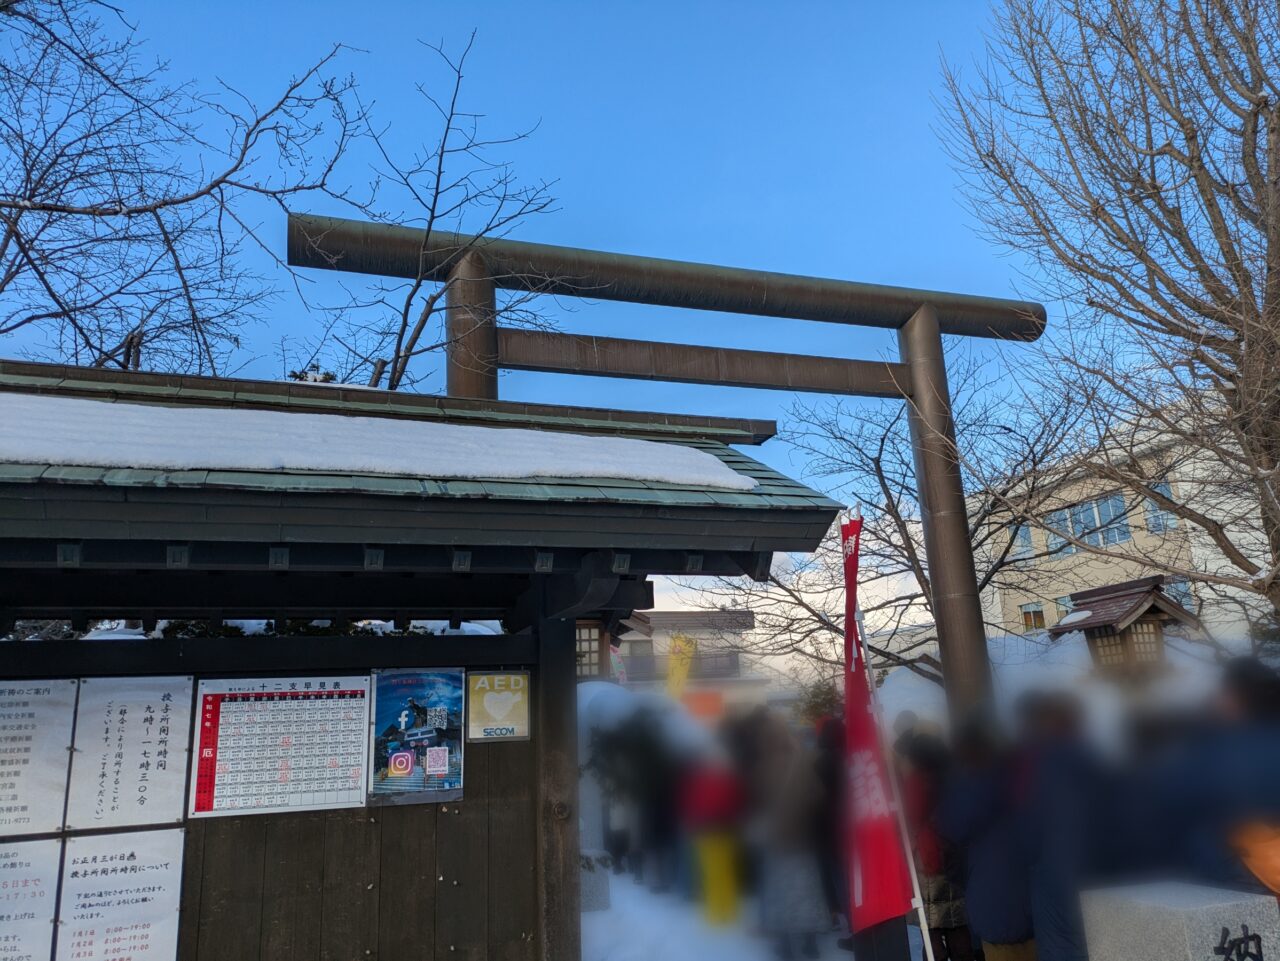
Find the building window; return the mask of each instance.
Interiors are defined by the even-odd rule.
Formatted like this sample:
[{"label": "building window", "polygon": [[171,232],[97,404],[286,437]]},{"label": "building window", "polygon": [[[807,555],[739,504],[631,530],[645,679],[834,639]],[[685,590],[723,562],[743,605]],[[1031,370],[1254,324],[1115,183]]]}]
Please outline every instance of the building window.
[{"label": "building window", "polygon": [[1069,595],[1056,598],[1055,603],[1057,610],[1057,615],[1059,620],[1064,618],[1072,612],[1074,608],[1073,603]]},{"label": "building window", "polygon": [[653,642],[651,638],[642,638],[644,639],[622,640],[619,645],[621,652],[628,657],[636,656],[645,657],[651,657],[655,654]]},{"label": "building window", "polygon": [[1029,557],[1033,550],[1031,527],[1025,523],[1009,525],[1011,543],[1008,557],[1012,559],[1021,559]]},{"label": "building window", "polygon": [[1057,554],[1070,554],[1076,551],[1075,545],[1068,542],[1063,535],[1070,531],[1070,525],[1067,510],[1058,510],[1049,515],[1046,522],[1049,529],[1047,540],[1047,545],[1049,552]]},{"label": "building window", "polygon": [[603,638],[603,626],[597,622],[578,622],[576,629],[576,655],[577,677],[597,677],[601,675]]},{"label": "building window", "polygon": [[1091,546],[1111,546],[1131,539],[1131,533],[1124,496],[1118,493],[1079,503],[1067,509],[1052,512],[1045,521],[1050,529],[1048,540],[1049,551],[1067,555],[1076,551],[1077,547],[1066,540],[1064,535],[1068,533],[1078,541]]},{"label": "building window", "polygon": [[1101,667],[1123,667],[1126,663],[1125,645],[1124,639],[1111,628],[1105,627],[1091,632],[1097,661]]},{"label": "building window", "polygon": [[[1153,499],[1147,497],[1145,505],[1145,514],[1147,531],[1154,534],[1162,534],[1177,527],[1177,516],[1162,507]],[[1166,481],[1150,484],[1151,489],[1167,498],[1172,499],[1171,485]]]},{"label": "building window", "polygon": [[1191,610],[1195,602],[1194,596],[1186,579],[1181,578],[1173,580],[1166,581],[1162,588],[1166,595],[1184,608]]},{"label": "building window", "polygon": [[1134,661],[1138,663],[1153,663],[1161,660],[1161,630],[1158,622],[1139,620],[1130,627],[1131,645]]},{"label": "building window", "polygon": [[1042,629],[1046,627],[1043,605],[1040,601],[1019,606],[1024,630],[1031,630]]},{"label": "building window", "polygon": [[1113,494],[1076,505],[1070,509],[1073,534],[1076,539],[1092,546],[1108,546],[1129,540],[1131,536],[1124,497],[1120,494]]}]

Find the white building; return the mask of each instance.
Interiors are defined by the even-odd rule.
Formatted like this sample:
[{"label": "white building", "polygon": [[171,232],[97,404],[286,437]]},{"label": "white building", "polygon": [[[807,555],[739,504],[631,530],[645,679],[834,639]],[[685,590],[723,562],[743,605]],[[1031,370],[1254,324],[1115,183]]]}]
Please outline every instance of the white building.
[{"label": "white building", "polygon": [[666,690],[675,640],[679,634],[692,642],[694,651],[681,699],[692,715],[713,722],[723,717],[741,714],[761,706],[778,707],[794,699],[795,693],[789,677],[743,651],[743,637],[756,626],[753,612],[745,610],[684,610],[638,612],[617,626],[616,645],[626,672],[626,686],[641,689]]}]

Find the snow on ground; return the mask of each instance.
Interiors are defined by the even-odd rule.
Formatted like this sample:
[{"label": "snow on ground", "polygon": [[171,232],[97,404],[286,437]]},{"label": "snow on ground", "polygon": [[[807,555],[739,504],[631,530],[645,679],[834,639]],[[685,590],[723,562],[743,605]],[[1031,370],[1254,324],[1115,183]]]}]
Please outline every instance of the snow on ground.
[{"label": "snow on ground", "polygon": [[222,408],[172,407],[10,393],[0,394],[0,462],[105,467],[171,469],[284,470],[407,476],[437,479],[611,478],[643,480],[742,491],[756,488],[756,480],[738,473],[707,452],[683,446],[634,439],[381,418]]},{"label": "snow on ground", "polygon": [[[409,625],[410,631],[435,635],[464,635],[487,636],[499,635],[503,633],[501,623],[496,620],[472,621],[463,621],[455,628],[450,626],[450,622],[446,620],[411,620]],[[372,620],[358,621],[360,627],[378,635],[390,634],[395,631],[394,621]]]},{"label": "snow on ground", "polygon": [[147,638],[148,634],[141,628],[127,628],[124,621],[102,621],[83,635],[83,640],[142,640]]},{"label": "snow on ground", "polygon": [[[713,928],[704,922],[696,905],[671,894],[654,894],[625,875],[612,875],[610,879],[611,908],[603,911],[585,912],[582,916],[582,961],[777,961],[769,941],[753,929],[754,903],[745,901],[739,922],[729,927]],[[837,931],[822,935],[820,945],[822,961],[848,961],[854,955],[836,947]],[[913,958],[920,955],[919,930],[913,927],[909,929]]]},{"label": "snow on ground", "polygon": [[762,938],[753,938],[742,923],[726,928],[712,928],[703,921],[696,906],[671,895],[653,894],[626,875],[610,877],[611,907],[604,911],[587,912],[582,915],[583,961],[738,961],[774,961],[768,945]]}]

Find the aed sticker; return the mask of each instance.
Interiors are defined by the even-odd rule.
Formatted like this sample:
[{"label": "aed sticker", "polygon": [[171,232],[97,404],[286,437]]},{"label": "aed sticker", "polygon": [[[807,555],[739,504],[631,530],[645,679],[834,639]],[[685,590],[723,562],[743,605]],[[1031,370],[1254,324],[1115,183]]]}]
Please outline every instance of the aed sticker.
[{"label": "aed sticker", "polygon": [[531,700],[530,676],[528,671],[511,672],[467,672],[468,689],[467,734],[468,741],[528,740],[530,736]]}]

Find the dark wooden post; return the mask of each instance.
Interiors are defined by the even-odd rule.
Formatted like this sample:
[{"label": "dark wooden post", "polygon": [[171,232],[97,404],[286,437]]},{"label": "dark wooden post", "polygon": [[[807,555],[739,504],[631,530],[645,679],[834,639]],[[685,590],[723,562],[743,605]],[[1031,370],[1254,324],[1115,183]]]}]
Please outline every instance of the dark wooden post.
[{"label": "dark wooden post", "polygon": [[449,396],[485,399],[498,399],[498,335],[497,331],[495,285],[482,256],[477,251],[471,250],[464,253],[450,271],[447,294],[447,392]]},{"label": "dark wooden post", "polygon": [[990,670],[953,421],[939,324],[935,308],[924,304],[898,332],[901,360],[909,367],[911,387],[908,410],[933,609],[949,705],[953,714],[959,714],[986,698],[990,691]]},{"label": "dark wooden post", "polygon": [[575,637],[575,621],[572,617],[563,619],[542,619],[537,623],[538,649],[536,716],[533,734],[537,748],[539,872],[539,894],[541,910],[541,958],[545,961],[577,961],[580,957],[580,861],[577,801],[578,781]]}]

